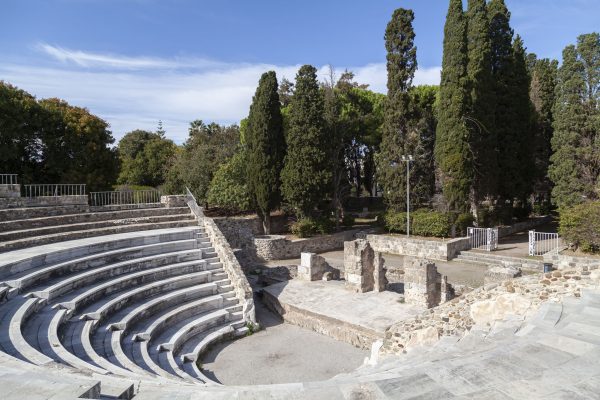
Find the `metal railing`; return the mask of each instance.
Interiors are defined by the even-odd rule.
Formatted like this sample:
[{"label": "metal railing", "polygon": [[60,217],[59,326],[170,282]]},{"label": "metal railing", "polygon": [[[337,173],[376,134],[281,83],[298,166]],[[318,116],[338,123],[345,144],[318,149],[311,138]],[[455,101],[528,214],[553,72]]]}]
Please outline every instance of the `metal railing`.
[{"label": "metal railing", "polygon": [[0,184],[5,185],[15,185],[18,183],[17,179],[18,175],[16,174],[0,174]]},{"label": "metal railing", "polygon": [[31,184],[29,185],[23,185],[23,191],[26,197],[30,198],[39,197],[79,196],[86,195],[86,184]]},{"label": "metal railing", "polygon": [[498,228],[482,228],[468,227],[468,235],[470,239],[470,244],[472,249],[479,249],[488,251],[492,251],[498,249]]},{"label": "metal railing", "polygon": [[538,256],[546,254],[558,254],[560,250],[561,246],[561,240],[558,233],[552,233],[536,232],[534,229],[529,232],[529,256]]},{"label": "metal railing", "polygon": [[116,191],[94,192],[90,192],[90,205],[94,206],[129,205],[152,204],[160,203],[161,193],[157,190],[135,190],[133,191]]}]

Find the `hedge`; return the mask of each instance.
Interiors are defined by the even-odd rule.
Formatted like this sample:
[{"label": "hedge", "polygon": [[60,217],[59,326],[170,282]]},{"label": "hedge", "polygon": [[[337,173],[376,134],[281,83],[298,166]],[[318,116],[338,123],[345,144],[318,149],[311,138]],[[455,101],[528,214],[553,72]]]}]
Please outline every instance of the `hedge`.
[{"label": "hedge", "polygon": [[314,236],[318,234],[328,234],[334,231],[335,227],[335,223],[331,219],[322,217],[314,219],[308,218],[301,219],[296,222],[292,224],[291,229],[290,228],[291,233],[301,238],[304,238]]},{"label": "hedge", "polygon": [[[452,229],[453,224],[451,214],[426,210],[418,210],[410,214],[411,233],[418,236],[433,237],[449,237]],[[391,232],[400,233],[406,233],[406,212],[387,212],[384,218],[386,228]]]},{"label": "hedge", "polygon": [[600,200],[593,202],[589,202],[578,205],[571,208],[564,209],[560,211],[560,218],[559,233],[567,243],[585,252],[592,253],[600,253]]}]

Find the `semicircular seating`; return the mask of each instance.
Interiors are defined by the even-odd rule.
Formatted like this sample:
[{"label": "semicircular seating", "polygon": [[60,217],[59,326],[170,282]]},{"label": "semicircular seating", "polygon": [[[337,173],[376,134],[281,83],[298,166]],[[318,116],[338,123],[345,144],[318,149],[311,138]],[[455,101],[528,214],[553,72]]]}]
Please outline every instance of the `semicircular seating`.
[{"label": "semicircular seating", "polygon": [[[243,334],[244,324],[233,286],[203,228],[196,222],[196,226],[137,231],[73,240],[51,244],[46,241],[40,246],[0,254],[0,352],[34,366],[72,368],[76,371],[101,377],[102,382],[111,377],[127,380],[135,379],[146,384],[205,385],[208,379],[199,372],[190,374],[178,360],[183,359],[180,350],[185,342],[217,329],[224,332]],[[20,225],[39,233],[54,234],[61,229],[43,226],[44,221],[59,220],[77,225],[93,224],[96,229],[103,229],[105,223],[98,217],[92,217],[86,222],[78,222],[82,216],[60,215],[20,221]],[[36,236],[23,231],[8,231],[7,223],[0,223],[0,239],[28,238]]]}]

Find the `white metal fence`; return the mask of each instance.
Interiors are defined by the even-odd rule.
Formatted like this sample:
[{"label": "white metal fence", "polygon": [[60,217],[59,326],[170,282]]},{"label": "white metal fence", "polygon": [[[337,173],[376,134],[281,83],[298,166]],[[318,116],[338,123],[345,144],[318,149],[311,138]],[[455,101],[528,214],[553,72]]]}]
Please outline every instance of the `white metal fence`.
[{"label": "white metal fence", "polygon": [[18,183],[17,180],[17,174],[0,174],[0,184],[5,185],[15,185]]},{"label": "white metal fence", "polygon": [[90,205],[94,206],[129,205],[152,204],[160,203],[161,192],[154,190],[136,190],[134,191],[117,191],[95,192],[90,192]]},{"label": "white metal fence", "polygon": [[86,184],[31,184],[29,185],[23,185],[24,196],[30,198],[48,196],[52,197],[65,196],[81,196],[86,195]]},{"label": "white metal fence", "polygon": [[550,253],[554,254],[558,254],[560,250],[561,245],[561,241],[558,233],[552,233],[536,232],[537,231],[533,230],[529,231],[529,256],[538,256]]},{"label": "white metal fence", "polygon": [[471,249],[479,249],[488,251],[492,251],[497,249],[498,245],[498,228],[482,228],[468,227],[468,236],[470,239]]}]

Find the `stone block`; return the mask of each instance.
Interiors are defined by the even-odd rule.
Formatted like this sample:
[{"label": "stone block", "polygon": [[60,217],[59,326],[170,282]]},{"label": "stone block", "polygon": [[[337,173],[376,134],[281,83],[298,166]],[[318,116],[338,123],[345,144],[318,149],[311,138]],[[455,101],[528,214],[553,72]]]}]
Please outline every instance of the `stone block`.
[{"label": "stone block", "polygon": [[336,279],[336,271],[337,273],[337,279],[339,279],[339,271],[334,269],[328,264],[324,258],[314,253],[301,253],[301,263],[298,267],[298,279],[306,281],[312,281],[323,280],[326,273],[330,279],[326,280]]},{"label": "stone block", "polygon": [[431,308],[439,304],[440,296],[440,292],[437,286],[440,276],[434,262],[427,260],[408,257],[405,260],[404,293],[406,302],[412,304],[428,308]]},{"label": "stone block", "polygon": [[163,204],[168,208],[179,207],[183,207],[187,206],[187,196],[185,195],[163,195],[165,196],[161,196],[160,200],[161,204]]},{"label": "stone block", "polygon": [[484,283],[485,285],[493,283],[497,283],[516,278],[522,275],[521,269],[517,266],[491,265],[490,265],[487,270],[484,277]]},{"label": "stone block", "polygon": [[374,258],[374,292],[380,292],[385,291],[388,283],[386,276],[386,270],[384,266],[384,260],[381,252],[376,252]]}]

